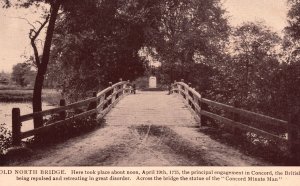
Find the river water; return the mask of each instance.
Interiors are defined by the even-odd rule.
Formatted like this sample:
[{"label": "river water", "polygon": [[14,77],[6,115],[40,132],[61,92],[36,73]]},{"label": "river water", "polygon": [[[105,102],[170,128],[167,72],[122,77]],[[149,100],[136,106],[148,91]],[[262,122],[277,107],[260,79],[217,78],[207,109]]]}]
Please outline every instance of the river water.
[{"label": "river water", "polygon": [[[11,130],[12,120],[12,109],[15,108],[20,108],[21,115],[32,113],[32,107],[31,102],[13,103],[0,102],[0,124],[5,123],[8,129]],[[29,130],[33,129],[33,121],[31,120],[27,121],[22,123],[21,131],[23,132]],[[43,110],[54,108],[54,106],[50,105],[47,103],[43,103],[42,106]]]}]

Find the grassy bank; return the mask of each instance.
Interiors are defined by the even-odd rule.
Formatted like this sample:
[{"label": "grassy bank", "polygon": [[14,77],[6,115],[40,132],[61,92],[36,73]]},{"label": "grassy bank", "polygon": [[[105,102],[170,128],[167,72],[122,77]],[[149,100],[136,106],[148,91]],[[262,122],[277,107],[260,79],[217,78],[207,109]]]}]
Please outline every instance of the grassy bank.
[{"label": "grassy bank", "polygon": [[[33,90],[31,89],[0,89],[0,102],[27,102],[32,101],[33,94]],[[58,105],[59,101],[62,97],[60,92],[53,89],[44,89],[42,93],[42,98],[43,102],[46,102],[52,105]]]}]

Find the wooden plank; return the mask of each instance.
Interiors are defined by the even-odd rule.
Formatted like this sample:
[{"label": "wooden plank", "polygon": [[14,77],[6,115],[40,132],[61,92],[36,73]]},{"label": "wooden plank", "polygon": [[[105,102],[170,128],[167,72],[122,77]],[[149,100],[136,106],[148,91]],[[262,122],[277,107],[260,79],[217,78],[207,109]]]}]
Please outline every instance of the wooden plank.
[{"label": "wooden plank", "polygon": [[189,110],[192,114],[194,118],[199,125],[201,125],[201,120],[199,114],[200,114],[200,110],[201,110],[199,106],[199,105],[196,104],[195,106],[195,103],[189,95],[188,98],[188,99],[192,101],[192,104],[194,104],[195,109],[194,111],[190,105],[186,103],[186,99],[184,99],[181,95],[180,97],[186,104]]},{"label": "wooden plank", "polygon": [[66,106],[55,108],[39,112],[27,114],[20,117],[21,122],[29,120],[36,116],[43,116],[57,113],[57,112],[66,110],[71,109],[85,105],[89,103],[97,100],[98,99],[94,97],[85,100],[70,104]]},{"label": "wooden plank", "polygon": [[100,113],[98,114],[97,119],[98,120],[102,118],[111,110],[113,105],[112,104],[109,106]]},{"label": "wooden plank", "polygon": [[256,133],[257,134],[267,138],[270,139],[277,141],[281,143],[287,143],[287,139],[285,139],[274,134],[269,133],[265,131],[259,129],[246,125],[239,122],[236,122],[227,118],[223,117],[213,113],[201,110],[200,113],[201,114],[211,118],[214,119],[218,120],[226,124],[233,125],[231,126],[237,127],[243,130]]},{"label": "wooden plank", "polygon": [[195,90],[191,88],[186,84],[182,82],[177,82],[176,84],[183,86],[187,89],[194,95],[198,98],[200,99],[201,97],[201,95]]},{"label": "wooden plank", "polygon": [[[32,119],[36,116],[42,116],[54,114],[58,112],[67,110],[82,106],[90,103],[91,102],[96,101],[102,96],[106,93],[112,90],[114,87],[126,84],[128,84],[128,82],[126,81],[121,81],[123,82],[119,82],[103,90],[97,94],[97,97],[90,98],[85,100],[70,104],[66,106],[50,109],[44,111],[33,113],[28,114],[21,116],[20,117],[20,122],[22,122],[27,121]],[[109,96],[107,100],[111,99],[112,97],[113,96],[125,90],[131,90],[131,88],[123,88],[123,87],[117,91],[110,96]],[[107,102],[106,100],[105,104]]]},{"label": "wooden plank", "polygon": [[126,81],[121,81],[117,83],[113,85],[112,84],[112,88],[114,88],[121,85],[128,84],[128,82]]},{"label": "wooden plank", "polygon": [[[106,88],[106,89],[103,90],[98,93],[97,92],[97,97],[100,97],[104,94],[110,91],[117,86],[127,84],[129,83],[125,81],[121,81],[123,82],[119,82],[111,86]],[[131,88],[126,88],[126,90],[130,89]]]},{"label": "wooden plank", "polygon": [[188,104],[188,108],[189,110],[192,114],[194,118],[199,125],[199,127],[201,123],[199,122],[201,122],[200,117],[198,114],[198,112],[193,110]]},{"label": "wooden plank", "polygon": [[211,106],[215,106],[215,107],[223,109],[226,111],[234,112],[247,118],[259,121],[265,122],[270,125],[282,127],[287,128],[287,121],[282,120],[274,118],[260,114],[245,110],[241,109],[235,107],[220,103],[216,102],[203,98],[201,98],[200,101],[207,104]]},{"label": "wooden plank", "polygon": [[47,131],[53,128],[54,127],[58,126],[63,125],[72,120],[77,119],[83,118],[92,114],[96,113],[98,111],[95,109],[91,110],[81,113],[72,117],[68,118],[65,120],[58,121],[48,125],[35,129],[24,132],[21,133],[21,137],[22,139],[25,138]]},{"label": "wooden plank", "polygon": [[[122,97],[120,97],[117,99],[112,103],[105,109],[101,111],[100,112],[98,106],[97,109],[100,113],[98,114],[97,119],[98,120],[104,117],[116,104],[120,101]],[[100,105],[99,107],[101,107]]]},{"label": "wooden plank", "polygon": [[[278,119],[268,116],[260,114],[245,110],[241,109],[228,105],[220,103],[210,100],[203,98],[201,98],[201,95],[193,89],[191,88],[186,84],[182,82],[177,82],[176,84],[183,86],[189,90],[192,94],[202,102],[207,104],[211,106],[215,106],[215,107],[223,109],[223,110],[233,112],[241,115],[247,118],[252,119],[258,121],[264,122],[267,124],[279,127],[284,127],[286,130],[287,128],[287,123],[289,122],[282,120]],[[182,90],[178,89],[180,91],[184,93]],[[190,99],[188,100],[192,101],[194,100]]]},{"label": "wooden plank", "polygon": [[[105,104],[111,99],[113,95],[110,96],[105,100],[101,103],[99,104],[98,105],[96,109],[99,111],[97,112],[99,112],[103,111],[101,110],[104,104]],[[126,95],[129,95],[129,93],[126,93],[122,94],[116,101],[115,99],[115,103],[117,100],[117,102]],[[118,93],[124,91],[120,89],[118,92]]]},{"label": "wooden plank", "polygon": [[112,91],[112,87],[107,87],[107,88],[103,90],[98,93],[97,92],[97,96],[98,98],[102,96],[106,93],[110,91],[111,89]]}]

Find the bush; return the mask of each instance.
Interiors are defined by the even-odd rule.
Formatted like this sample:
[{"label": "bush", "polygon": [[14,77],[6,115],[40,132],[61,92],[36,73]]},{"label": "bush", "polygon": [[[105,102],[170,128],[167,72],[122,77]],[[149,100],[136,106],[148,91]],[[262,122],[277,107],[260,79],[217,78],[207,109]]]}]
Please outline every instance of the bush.
[{"label": "bush", "polygon": [[0,155],[3,155],[6,149],[10,147],[12,143],[12,134],[10,130],[6,127],[6,124],[0,124]]},{"label": "bush", "polygon": [[[78,136],[87,132],[91,131],[97,127],[101,125],[102,122],[99,122],[94,119],[90,117],[85,118],[81,119],[76,119],[69,121],[63,125],[57,126],[53,128],[49,131],[44,132],[40,134],[38,139],[33,138],[28,140],[27,142],[32,145],[35,146],[42,146],[45,144],[52,144],[66,140],[73,137]],[[50,124],[54,122],[59,121],[60,119],[58,115],[52,115],[50,119],[45,122]]]}]

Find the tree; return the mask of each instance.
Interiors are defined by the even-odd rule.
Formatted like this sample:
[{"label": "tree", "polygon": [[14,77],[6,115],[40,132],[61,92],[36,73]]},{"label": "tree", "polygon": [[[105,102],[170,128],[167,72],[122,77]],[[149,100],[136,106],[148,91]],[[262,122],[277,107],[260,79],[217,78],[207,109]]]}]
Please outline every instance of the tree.
[{"label": "tree", "polygon": [[145,44],[145,29],[151,23],[152,15],[151,10],[155,3],[154,1],[146,0],[106,0],[102,1],[92,0],[86,0],[71,4],[66,8],[69,13],[59,19],[57,25],[57,31],[54,41],[54,53],[52,62],[56,63],[63,71],[62,76],[64,93],[73,101],[88,96],[88,92],[92,90],[96,91],[108,85],[108,82],[115,82],[122,78],[125,80],[133,80],[143,74],[145,62],[139,55],[139,51]]},{"label": "tree", "polygon": [[273,116],[282,118],[283,113],[280,105],[284,105],[281,98],[279,102],[278,93],[280,89],[278,77],[281,67],[281,58],[282,54],[280,48],[282,41],[278,34],[260,22],[246,22],[239,26],[233,28],[226,51],[227,55],[222,62],[215,66],[219,73],[211,80],[213,84],[211,93],[214,97],[214,99],[228,104],[233,105],[249,110]]},{"label": "tree", "polygon": [[211,1],[201,0],[186,0],[182,1],[174,0],[168,0],[164,1],[161,1],[158,9],[157,18],[156,28],[152,30],[149,40],[149,46],[155,50],[157,54],[158,61],[162,62],[162,69],[168,74],[170,81],[183,78],[188,81],[192,81],[195,80],[195,76],[191,73],[190,73],[197,63],[209,63],[209,61],[214,61],[221,52],[227,37],[229,28],[225,17],[224,16],[224,11],[221,7],[220,1],[216,0]]},{"label": "tree", "polygon": [[27,76],[30,74],[31,74],[31,66],[29,64],[25,63],[19,63],[13,66],[12,77],[11,77],[13,81],[14,81],[18,84],[23,87],[28,85],[30,83],[26,77]]},{"label": "tree", "polygon": [[[277,70],[279,64],[278,59],[279,56],[277,47],[279,46],[280,42],[280,38],[277,33],[273,32],[263,24],[258,22],[256,23],[248,22],[236,28],[233,34],[232,41],[233,59],[234,71],[233,73],[236,77],[237,82],[235,82],[237,93],[240,97],[236,99],[238,99],[240,103],[245,103],[246,100],[250,101],[251,100],[256,101],[255,97],[259,98],[261,92],[257,92],[262,90],[261,88],[269,85],[270,81],[270,77],[276,68]],[[249,98],[252,97],[253,99]]]},{"label": "tree", "polygon": [[298,0],[288,0],[288,3],[290,8],[288,12],[288,24],[289,24],[285,29],[288,35],[292,36],[295,40],[299,40],[300,38],[300,5],[300,1]]},{"label": "tree", "polygon": [[9,84],[11,77],[10,73],[6,73],[3,71],[1,72],[0,73],[0,84],[6,85]]},{"label": "tree", "polygon": [[[44,79],[49,61],[52,41],[53,33],[54,35],[55,24],[58,14],[58,12],[62,4],[62,0],[16,0],[18,1],[5,0],[6,7],[12,6],[13,3],[15,6],[28,7],[32,5],[36,5],[38,6],[44,3],[50,4],[50,10],[43,23],[40,23],[40,27],[36,29],[31,29],[29,35],[29,36],[34,53],[35,59],[35,64],[37,67],[37,72],[35,80],[32,105],[33,107],[33,112],[38,112],[42,110],[42,100],[41,98]],[[36,40],[39,35],[48,22],[48,24],[45,40],[44,42],[42,55],[41,59],[36,46]],[[42,126],[42,117],[34,117],[34,127],[37,128]],[[68,1],[63,1],[66,2]]]},{"label": "tree", "polygon": [[284,41],[283,48],[285,52],[285,63],[282,64],[281,72],[277,75],[281,83],[281,91],[279,95],[288,102],[287,109],[288,107],[289,112],[293,112],[295,110],[300,107],[300,78],[300,1],[296,0],[288,0],[289,6],[290,8],[288,12],[288,25],[285,29],[285,36]]}]

